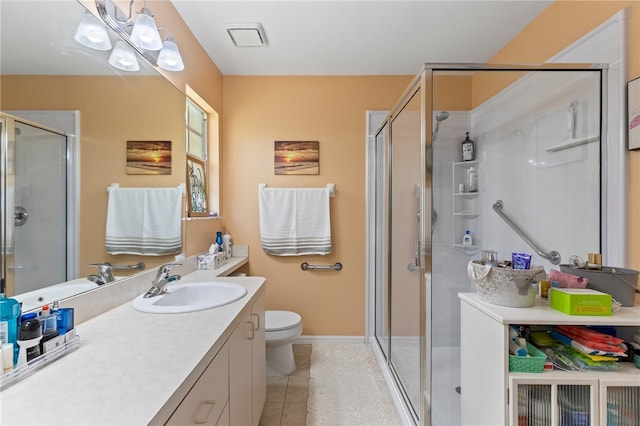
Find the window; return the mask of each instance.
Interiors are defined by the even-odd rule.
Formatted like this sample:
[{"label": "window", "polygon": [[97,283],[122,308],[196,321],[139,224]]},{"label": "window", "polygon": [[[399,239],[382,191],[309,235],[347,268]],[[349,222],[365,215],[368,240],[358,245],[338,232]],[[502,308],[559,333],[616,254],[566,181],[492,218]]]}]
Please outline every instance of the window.
[{"label": "window", "polygon": [[[187,85],[186,116],[186,148],[187,160],[191,160],[191,164],[202,163],[203,167],[198,169],[204,173],[202,182],[206,192],[203,197],[206,201],[206,212],[220,212],[219,197],[220,168],[219,163],[219,117],[217,112],[191,88]],[[203,214],[190,215],[188,216],[203,216]]]},{"label": "window", "polygon": [[187,153],[200,159],[206,164],[207,160],[207,116],[206,112],[193,102],[191,99],[187,98]]}]

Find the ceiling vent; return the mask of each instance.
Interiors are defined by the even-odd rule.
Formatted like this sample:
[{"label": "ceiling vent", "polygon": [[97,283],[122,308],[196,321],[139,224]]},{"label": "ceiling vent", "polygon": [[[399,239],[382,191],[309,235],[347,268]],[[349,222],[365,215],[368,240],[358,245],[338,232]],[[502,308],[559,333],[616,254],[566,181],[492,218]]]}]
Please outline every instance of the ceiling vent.
[{"label": "ceiling vent", "polygon": [[261,24],[255,23],[246,23],[242,24],[231,24],[227,25],[227,32],[236,47],[266,47],[267,41],[264,29]]}]

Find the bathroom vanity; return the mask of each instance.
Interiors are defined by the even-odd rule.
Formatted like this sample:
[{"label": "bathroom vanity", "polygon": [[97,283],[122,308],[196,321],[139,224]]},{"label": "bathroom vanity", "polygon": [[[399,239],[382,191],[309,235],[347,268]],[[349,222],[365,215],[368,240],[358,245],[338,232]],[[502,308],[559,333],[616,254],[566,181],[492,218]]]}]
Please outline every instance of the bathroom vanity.
[{"label": "bathroom vanity", "polygon": [[133,309],[130,300],[75,326],[80,338],[80,348],[56,361],[1,393],[0,424],[122,424],[135,425],[158,424],[258,424],[266,394],[264,323],[264,309],[265,279],[260,277],[220,277],[220,271],[197,270],[182,275],[181,282],[219,280],[239,284],[247,288],[247,294],[239,300],[221,307],[188,313],[172,314],[155,314],[139,312]]}]

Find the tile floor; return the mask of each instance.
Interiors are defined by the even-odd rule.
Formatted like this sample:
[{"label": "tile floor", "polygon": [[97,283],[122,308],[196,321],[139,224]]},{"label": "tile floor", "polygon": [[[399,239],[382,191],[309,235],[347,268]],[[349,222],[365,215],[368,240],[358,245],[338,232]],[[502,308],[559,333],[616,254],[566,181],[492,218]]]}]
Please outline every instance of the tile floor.
[{"label": "tile floor", "polygon": [[267,377],[267,391],[266,400],[260,421],[258,426],[306,426],[307,406],[309,387],[311,352],[311,344],[295,344],[293,346],[296,370],[291,376]]}]

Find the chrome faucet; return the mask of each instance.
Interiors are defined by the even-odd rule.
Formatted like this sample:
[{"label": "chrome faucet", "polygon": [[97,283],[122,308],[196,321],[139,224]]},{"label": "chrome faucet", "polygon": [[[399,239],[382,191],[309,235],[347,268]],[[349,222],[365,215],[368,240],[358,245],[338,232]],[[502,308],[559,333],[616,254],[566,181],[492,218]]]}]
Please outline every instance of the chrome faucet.
[{"label": "chrome faucet", "polygon": [[165,264],[159,267],[156,275],[152,283],[152,287],[144,294],[143,298],[147,298],[154,297],[166,293],[166,287],[169,283],[180,279],[182,277],[179,275],[169,275],[170,271],[173,266],[179,266],[182,264],[176,264],[168,263],[170,264]]},{"label": "chrome faucet", "polygon": [[98,274],[93,275],[89,275],[87,278],[91,281],[95,282],[96,284],[101,285],[115,281],[112,271],[112,265],[106,261],[105,263],[101,263],[91,264],[88,266],[96,266],[98,269]]}]

